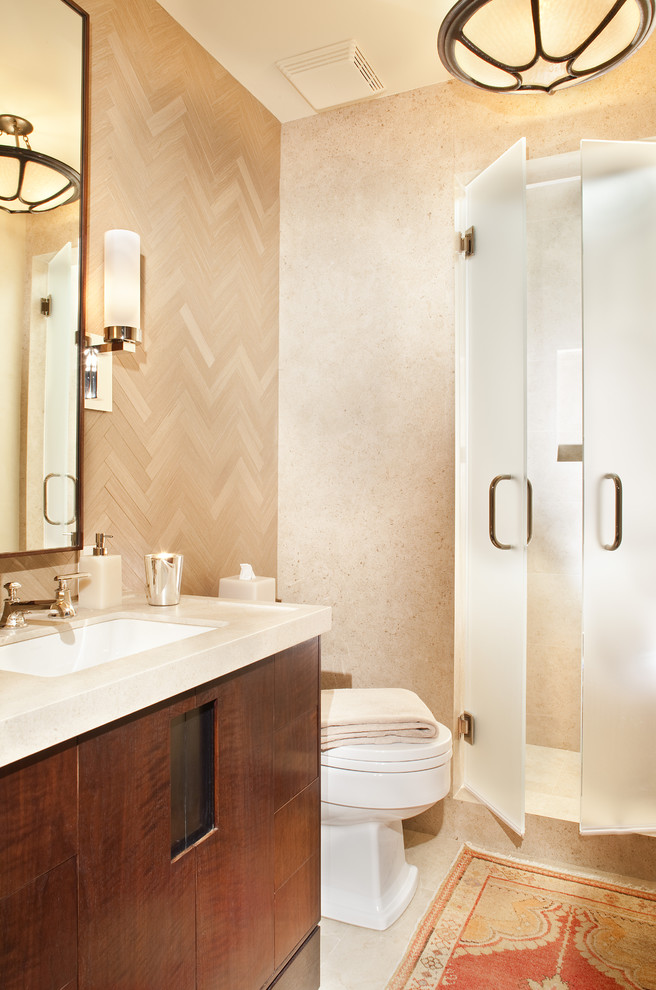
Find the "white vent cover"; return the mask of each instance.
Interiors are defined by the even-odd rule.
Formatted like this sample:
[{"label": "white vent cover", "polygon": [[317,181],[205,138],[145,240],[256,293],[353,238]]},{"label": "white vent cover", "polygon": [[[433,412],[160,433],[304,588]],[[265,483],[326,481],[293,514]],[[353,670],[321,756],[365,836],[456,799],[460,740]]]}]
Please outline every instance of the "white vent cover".
[{"label": "white vent cover", "polygon": [[374,97],[384,91],[383,85],[354,40],[350,40],[314,50],[276,62],[279,69],[313,108],[318,111]]}]

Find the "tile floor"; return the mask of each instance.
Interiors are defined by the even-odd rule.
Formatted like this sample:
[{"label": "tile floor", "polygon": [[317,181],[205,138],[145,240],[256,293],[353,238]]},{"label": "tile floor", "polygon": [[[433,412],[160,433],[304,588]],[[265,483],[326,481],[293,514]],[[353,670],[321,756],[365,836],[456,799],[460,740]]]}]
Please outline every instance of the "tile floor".
[{"label": "tile floor", "polygon": [[[532,745],[527,745],[525,763],[525,813],[577,823],[580,819],[580,794],[581,764],[580,753]],[[457,799],[477,804],[478,800],[463,787],[457,793]]]},{"label": "tile floor", "polygon": [[580,796],[581,762],[580,753],[527,744],[525,766],[525,796],[527,813],[568,821],[576,822],[580,821]]},{"label": "tile floor", "polygon": [[422,833],[405,831],[407,860],[419,868],[419,887],[411,903],[402,916],[386,931],[378,932],[325,919],[321,921],[321,990],[384,990],[401,959],[416,927],[428,908],[438,888],[459,851],[461,843],[455,840],[447,840]]}]

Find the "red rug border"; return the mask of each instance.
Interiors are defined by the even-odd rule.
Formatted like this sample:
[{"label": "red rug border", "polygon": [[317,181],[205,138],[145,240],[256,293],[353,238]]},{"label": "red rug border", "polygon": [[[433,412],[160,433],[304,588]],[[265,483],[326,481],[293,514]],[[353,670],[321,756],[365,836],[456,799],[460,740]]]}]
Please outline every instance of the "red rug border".
[{"label": "red rug border", "polygon": [[558,868],[518,858],[513,858],[490,852],[465,843],[456,856],[434,898],[415,930],[400,963],[384,990],[403,990],[435,927],[436,922],[462,876],[472,861],[478,859],[497,865],[515,867],[537,875],[561,879],[620,894],[639,896],[649,901],[656,902],[656,892],[636,886],[623,885],[604,880],[599,877],[571,872],[564,868]]}]

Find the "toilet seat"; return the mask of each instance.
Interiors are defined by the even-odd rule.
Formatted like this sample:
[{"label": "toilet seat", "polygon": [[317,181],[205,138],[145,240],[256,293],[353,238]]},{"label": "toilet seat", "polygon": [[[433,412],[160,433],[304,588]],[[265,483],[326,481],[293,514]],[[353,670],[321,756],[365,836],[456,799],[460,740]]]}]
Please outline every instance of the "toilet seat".
[{"label": "toilet seat", "polygon": [[446,726],[439,724],[438,735],[430,740],[413,743],[367,744],[336,747],[321,753],[321,762],[322,766],[362,772],[391,773],[407,773],[439,767],[450,761],[452,754],[452,734]]}]

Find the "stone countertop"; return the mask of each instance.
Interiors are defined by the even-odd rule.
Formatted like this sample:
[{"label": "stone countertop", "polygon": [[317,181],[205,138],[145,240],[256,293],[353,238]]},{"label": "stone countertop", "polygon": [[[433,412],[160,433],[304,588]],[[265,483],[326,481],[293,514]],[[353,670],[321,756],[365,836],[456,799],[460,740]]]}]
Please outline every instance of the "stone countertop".
[{"label": "stone countertop", "polygon": [[120,607],[100,611],[78,607],[75,619],[48,619],[46,613],[31,615],[23,630],[0,630],[0,666],[2,665],[2,646],[113,618],[134,618],[209,626],[217,627],[192,637],[58,677],[42,677],[0,670],[0,767],[9,764],[216,679],[330,630],[331,608],[323,606],[238,601],[226,599],[184,596],[178,606],[149,607],[143,596],[125,596]]}]

